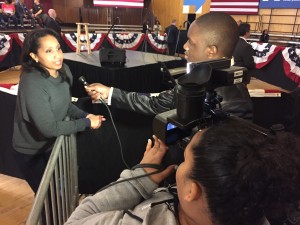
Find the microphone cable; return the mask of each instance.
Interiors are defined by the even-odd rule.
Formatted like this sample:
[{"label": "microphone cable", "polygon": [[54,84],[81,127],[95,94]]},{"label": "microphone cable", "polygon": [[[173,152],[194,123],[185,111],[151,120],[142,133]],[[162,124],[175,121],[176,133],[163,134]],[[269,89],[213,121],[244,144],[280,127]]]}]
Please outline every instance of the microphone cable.
[{"label": "microphone cable", "polygon": [[[130,168],[126,162],[125,157],[124,159],[124,154],[122,145],[115,123],[113,119],[113,117],[110,110],[105,101],[100,95],[99,99],[98,99],[106,108],[109,114],[109,116],[111,120],[113,127],[115,131],[120,148],[121,157],[124,164],[127,169],[131,169]],[[89,86],[89,84],[86,80],[84,76],[81,76],[77,79],[85,86]]]},{"label": "microphone cable", "polygon": [[109,108],[104,99],[100,96],[99,99],[100,102],[103,103],[103,104],[106,108],[109,114],[111,121],[112,124],[116,134],[117,139],[119,144],[121,156],[123,162],[127,169],[131,169],[130,168],[126,162],[125,157],[124,159],[124,154],[121,141],[119,135],[119,134],[116,127],[115,123],[113,119],[113,117]]}]

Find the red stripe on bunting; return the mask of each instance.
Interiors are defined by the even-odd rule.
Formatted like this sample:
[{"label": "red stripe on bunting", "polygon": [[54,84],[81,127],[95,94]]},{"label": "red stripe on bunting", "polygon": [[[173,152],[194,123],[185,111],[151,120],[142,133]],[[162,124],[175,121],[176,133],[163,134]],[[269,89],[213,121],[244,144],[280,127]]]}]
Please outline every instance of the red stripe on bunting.
[{"label": "red stripe on bunting", "polygon": [[291,47],[287,47],[282,51],[283,61],[283,66],[286,76],[296,83],[300,86],[300,59],[299,55],[300,53],[300,49],[295,48]]}]

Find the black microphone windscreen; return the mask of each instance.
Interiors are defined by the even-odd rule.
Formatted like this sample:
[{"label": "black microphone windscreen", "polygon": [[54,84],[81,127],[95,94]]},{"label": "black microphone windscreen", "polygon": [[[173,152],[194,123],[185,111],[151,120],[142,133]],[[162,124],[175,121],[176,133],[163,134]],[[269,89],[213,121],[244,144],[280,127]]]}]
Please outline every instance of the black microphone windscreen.
[{"label": "black microphone windscreen", "polygon": [[89,85],[85,79],[85,77],[84,76],[80,76],[78,79],[84,86],[88,86]]}]

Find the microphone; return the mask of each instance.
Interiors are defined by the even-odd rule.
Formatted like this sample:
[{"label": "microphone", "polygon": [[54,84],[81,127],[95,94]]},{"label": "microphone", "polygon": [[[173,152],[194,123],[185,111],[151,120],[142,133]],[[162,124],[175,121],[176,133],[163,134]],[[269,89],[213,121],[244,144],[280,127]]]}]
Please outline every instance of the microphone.
[{"label": "microphone", "polygon": [[[78,79],[79,82],[82,83],[85,87],[89,86],[89,84],[86,80],[84,76],[80,76]],[[102,97],[101,95],[100,95],[98,100],[93,100],[93,103],[103,103],[105,104],[106,102]],[[93,91],[91,92],[95,93],[97,92]]]},{"label": "microphone", "polygon": [[86,80],[84,76],[80,76],[78,79],[80,83],[81,83],[85,86],[89,86],[89,84]]},{"label": "microphone", "polygon": [[186,27],[186,24],[190,25],[190,21],[186,20],[188,21],[184,21],[183,26],[184,27]]},{"label": "microphone", "polygon": [[[115,44],[115,37],[113,37],[113,47],[112,49],[101,47],[99,53],[99,57],[101,66],[107,66],[122,67],[125,65],[126,61],[126,53],[125,49],[118,48]],[[116,21],[120,22],[120,18],[119,17],[115,17],[117,18],[113,19],[113,23],[106,34],[105,33],[104,38],[107,38],[111,31],[114,27],[116,23]],[[115,28],[113,31],[114,34],[115,30]]]}]

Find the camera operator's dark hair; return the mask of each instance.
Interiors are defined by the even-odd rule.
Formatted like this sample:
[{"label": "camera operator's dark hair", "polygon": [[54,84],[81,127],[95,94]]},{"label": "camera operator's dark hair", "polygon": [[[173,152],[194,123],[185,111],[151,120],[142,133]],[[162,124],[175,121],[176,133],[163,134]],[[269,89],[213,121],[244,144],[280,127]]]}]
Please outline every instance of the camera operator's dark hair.
[{"label": "camera operator's dark hair", "polygon": [[250,32],[250,24],[246,23],[241,23],[238,28],[239,32],[239,36],[243,36],[248,32]]},{"label": "camera operator's dark hair", "polygon": [[[24,39],[22,52],[21,56],[22,68],[23,71],[30,71],[34,68],[41,72],[42,76],[48,77],[50,76],[49,72],[39,63],[34,60],[33,59],[30,55],[30,53],[32,53],[37,54],[38,50],[41,46],[40,39],[49,35],[55,37],[59,43],[60,38],[58,34],[53,30],[51,29],[44,28],[42,29],[36,29],[26,35],[25,39]],[[62,67],[59,71],[62,77],[62,81],[68,80],[64,67]]]},{"label": "camera operator's dark hair", "polygon": [[214,224],[221,225],[253,225],[262,224],[262,220],[265,216],[268,218],[267,212],[274,209],[274,206],[278,205],[282,207],[284,213],[286,205],[299,203],[300,195],[300,160],[299,139],[292,135],[284,132],[281,132],[276,135],[264,135],[244,124],[239,121],[229,119],[207,129],[192,148],[193,159],[193,167],[190,174],[190,178],[200,183],[204,188],[207,198],[208,205]]},{"label": "camera operator's dark hair", "polygon": [[201,16],[197,18],[196,23],[201,29],[201,36],[205,36],[206,41],[208,46],[212,46],[213,45],[217,47],[218,51],[222,52],[224,57],[231,58],[234,50],[239,39],[238,31],[238,27],[236,22],[230,15],[220,12],[211,12]]}]

